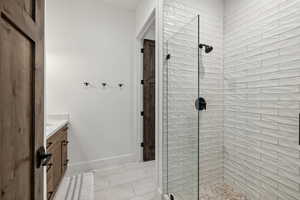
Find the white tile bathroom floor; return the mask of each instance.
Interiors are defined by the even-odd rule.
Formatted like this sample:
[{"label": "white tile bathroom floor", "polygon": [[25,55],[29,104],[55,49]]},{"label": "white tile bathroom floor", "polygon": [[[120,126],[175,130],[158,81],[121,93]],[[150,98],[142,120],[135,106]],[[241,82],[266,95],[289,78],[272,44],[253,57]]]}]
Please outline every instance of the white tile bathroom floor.
[{"label": "white tile bathroom floor", "polygon": [[155,183],[155,162],[151,162],[139,163],[126,164],[109,168],[96,170],[94,178],[95,183],[94,187],[95,191],[95,200],[161,200],[158,195]]}]

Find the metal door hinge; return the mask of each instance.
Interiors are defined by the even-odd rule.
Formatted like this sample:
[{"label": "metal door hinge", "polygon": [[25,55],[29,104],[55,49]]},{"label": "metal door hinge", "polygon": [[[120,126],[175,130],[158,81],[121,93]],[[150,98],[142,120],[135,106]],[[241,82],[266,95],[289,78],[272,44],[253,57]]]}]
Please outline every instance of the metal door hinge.
[{"label": "metal door hinge", "polygon": [[171,59],[171,54],[167,54],[166,59],[167,60]]},{"label": "metal door hinge", "polygon": [[144,53],[144,48],[142,48],[141,51],[141,53]]},{"label": "metal door hinge", "polygon": [[142,142],[141,145],[141,147],[144,147],[144,142]]},{"label": "metal door hinge", "polygon": [[141,111],[141,116],[144,116],[144,111]]},{"label": "metal door hinge", "polygon": [[144,80],[141,80],[141,84],[144,85]]},{"label": "metal door hinge", "polygon": [[175,198],[173,194],[170,194],[169,196],[170,200],[175,200]]}]

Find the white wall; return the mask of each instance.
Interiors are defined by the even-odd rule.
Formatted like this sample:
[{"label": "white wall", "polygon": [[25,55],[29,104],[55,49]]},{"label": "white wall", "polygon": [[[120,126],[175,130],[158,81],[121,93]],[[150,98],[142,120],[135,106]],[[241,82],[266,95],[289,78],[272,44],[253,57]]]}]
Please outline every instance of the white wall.
[{"label": "white wall", "polygon": [[156,1],[154,0],[141,0],[137,7],[136,12],[136,35],[138,35],[143,28],[143,26],[144,26],[151,15],[156,6]]},{"label": "white wall", "polygon": [[[143,0],[138,3],[136,8],[135,15],[135,41],[135,61],[134,78],[133,76],[134,84],[134,106],[135,113],[134,122],[134,129],[137,133],[138,137],[137,139],[137,143],[143,142],[142,133],[143,135],[142,121],[142,117],[141,119],[140,113],[143,108],[142,101],[142,87],[140,83],[142,76],[142,54],[139,52],[142,47],[142,40],[146,31],[150,26],[149,20],[154,16],[152,16],[155,6],[156,1],[152,0]],[[140,155],[140,161],[142,161],[142,148],[137,146],[137,151]],[[154,34],[156,33],[151,33]]]},{"label": "white wall", "polygon": [[[47,86],[47,113],[69,113],[71,118],[70,135],[70,158],[71,164],[101,160],[119,156],[130,159],[136,156],[136,132],[133,127],[133,76],[134,72],[133,61],[135,30],[135,13],[121,8],[114,7],[97,0],[53,0],[47,1],[46,42],[47,70],[46,74]],[[82,86],[82,81],[90,81],[93,85],[87,89]],[[107,90],[101,87],[101,81],[108,82]],[[121,82],[126,84],[122,90],[116,85]]]},{"label": "white wall", "polygon": [[153,40],[157,39],[155,38],[156,34],[156,30],[155,25],[156,24],[154,20],[153,22],[149,28],[148,29],[146,33],[145,34],[144,39]]},{"label": "white wall", "polygon": [[300,160],[299,135],[300,85],[300,5],[299,0],[251,0],[226,0],[224,35],[224,65],[225,87],[224,96],[225,102],[224,106],[225,112],[224,119],[225,172],[224,176],[226,183],[234,185],[236,189],[246,194],[250,200],[300,200]]}]

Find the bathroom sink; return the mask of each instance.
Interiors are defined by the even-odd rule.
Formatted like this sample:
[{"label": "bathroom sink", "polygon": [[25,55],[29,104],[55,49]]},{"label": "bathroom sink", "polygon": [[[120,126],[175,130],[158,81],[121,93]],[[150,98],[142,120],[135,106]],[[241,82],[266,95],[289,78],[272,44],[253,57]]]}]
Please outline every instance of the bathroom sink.
[{"label": "bathroom sink", "polygon": [[58,130],[67,124],[69,122],[66,120],[50,120],[45,123],[46,128],[45,126],[45,130],[46,134],[45,132],[46,137],[50,137],[53,134]]}]

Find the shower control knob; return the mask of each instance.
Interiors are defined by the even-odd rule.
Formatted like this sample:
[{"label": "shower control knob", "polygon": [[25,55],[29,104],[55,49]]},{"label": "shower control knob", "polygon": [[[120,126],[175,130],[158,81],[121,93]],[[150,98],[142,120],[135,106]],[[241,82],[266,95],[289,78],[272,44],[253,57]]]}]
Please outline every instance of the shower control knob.
[{"label": "shower control knob", "polygon": [[196,100],[195,105],[196,109],[199,111],[206,110],[207,105],[206,100],[202,97],[200,97]]}]

